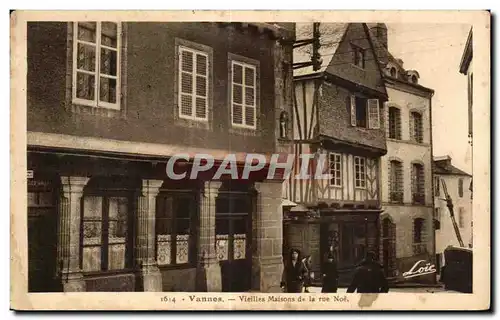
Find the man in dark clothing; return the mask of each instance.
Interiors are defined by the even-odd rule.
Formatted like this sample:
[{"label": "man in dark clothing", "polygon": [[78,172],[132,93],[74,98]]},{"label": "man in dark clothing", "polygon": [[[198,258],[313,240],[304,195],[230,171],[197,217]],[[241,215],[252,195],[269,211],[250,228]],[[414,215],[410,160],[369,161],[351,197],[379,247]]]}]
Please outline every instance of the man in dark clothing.
[{"label": "man in dark clothing", "polygon": [[347,293],[352,293],[356,291],[359,293],[385,293],[389,291],[388,284],[383,272],[383,268],[375,259],[376,256],[375,253],[370,251],[366,255],[366,259],[362,262],[361,266],[356,269],[351,285],[347,288]]}]

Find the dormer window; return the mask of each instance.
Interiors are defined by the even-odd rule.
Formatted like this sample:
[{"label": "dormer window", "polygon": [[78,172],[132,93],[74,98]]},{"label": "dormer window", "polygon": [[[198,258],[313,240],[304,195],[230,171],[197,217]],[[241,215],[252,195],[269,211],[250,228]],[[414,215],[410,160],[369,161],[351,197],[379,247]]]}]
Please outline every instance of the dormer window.
[{"label": "dormer window", "polygon": [[354,45],[352,46],[353,50],[353,64],[360,68],[365,68],[365,53],[363,49],[357,46]]},{"label": "dormer window", "polygon": [[390,76],[396,78],[397,74],[396,68],[395,67],[391,67],[393,68],[390,68]]},{"label": "dormer window", "polygon": [[411,82],[415,84],[417,84],[418,81],[416,76],[414,75],[412,75],[411,78]]}]

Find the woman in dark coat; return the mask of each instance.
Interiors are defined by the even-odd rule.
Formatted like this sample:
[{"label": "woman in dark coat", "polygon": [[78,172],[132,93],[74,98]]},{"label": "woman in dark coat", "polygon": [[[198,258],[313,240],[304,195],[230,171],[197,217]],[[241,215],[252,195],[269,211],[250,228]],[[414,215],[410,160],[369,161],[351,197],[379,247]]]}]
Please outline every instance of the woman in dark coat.
[{"label": "woman in dark coat", "polygon": [[281,287],[285,289],[285,292],[292,293],[301,293],[303,289],[304,282],[307,272],[302,261],[300,257],[300,251],[296,249],[292,249],[289,258],[284,265],[284,269],[281,283]]},{"label": "woman in dark coat", "polygon": [[333,254],[328,254],[325,262],[323,266],[323,282],[322,293],[336,293],[338,286],[338,277],[337,266]]}]

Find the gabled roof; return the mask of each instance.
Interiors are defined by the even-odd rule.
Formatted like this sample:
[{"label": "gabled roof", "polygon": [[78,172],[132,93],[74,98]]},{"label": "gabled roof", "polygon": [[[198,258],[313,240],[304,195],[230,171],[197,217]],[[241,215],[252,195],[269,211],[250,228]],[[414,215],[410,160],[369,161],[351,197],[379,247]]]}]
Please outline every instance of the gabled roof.
[{"label": "gabled roof", "polygon": [[[322,61],[321,69],[314,71],[312,66],[297,69],[293,71],[293,76],[300,76],[323,72],[324,72],[330,63],[340,44],[349,24],[347,23],[319,23],[320,41],[321,46],[319,50]],[[296,40],[312,39],[313,35],[313,23],[296,23]],[[312,44],[311,44],[294,49],[294,63],[311,61],[312,49]]]},{"label": "gabled roof", "polygon": [[451,157],[447,156],[442,156],[444,157],[434,157],[433,162],[433,170],[434,174],[449,175],[454,175],[467,176],[471,177],[471,175],[459,169],[451,164]]},{"label": "gabled roof", "polygon": [[467,74],[467,70],[469,66],[472,59],[473,54],[472,45],[472,27],[469,32],[468,36],[462,56],[459,68],[460,73],[465,74]]}]

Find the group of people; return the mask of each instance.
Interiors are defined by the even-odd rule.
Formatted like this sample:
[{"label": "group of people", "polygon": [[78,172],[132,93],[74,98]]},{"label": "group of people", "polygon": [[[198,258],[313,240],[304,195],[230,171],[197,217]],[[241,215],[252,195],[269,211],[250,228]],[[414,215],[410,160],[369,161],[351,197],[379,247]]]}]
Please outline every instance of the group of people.
[{"label": "group of people", "polygon": [[[389,292],[388,283],[385,277],[382,266],[378,263],[374,252],[368,251],[360,266],[356,269],[351,283],[347,289],[348,293],[358,292],[359,293],[376,293]],[[285,264],[281,283],[281,287],[285,292],[294,293],[309,292],[308,288],[312,286],[312,282],[314,279],[314,273],[311,269],[311,255],[301,258],[300,251],[296,249],[292,249],[289,257]],[[322,293],[336,293],[338,288],[338,271],[335,256],[334,248],[330,247],[328,252],[324,256],[324,262],[321,268],[322,278]]]}]

